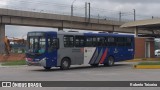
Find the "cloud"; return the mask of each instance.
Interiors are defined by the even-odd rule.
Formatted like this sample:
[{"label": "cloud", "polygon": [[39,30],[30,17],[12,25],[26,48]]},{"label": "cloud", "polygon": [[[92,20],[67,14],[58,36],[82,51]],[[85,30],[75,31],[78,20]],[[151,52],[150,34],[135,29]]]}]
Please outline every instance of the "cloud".
[{"label": "cloud", "polygon": [[100,0],[102,1],[106,1],[110,2],[123,4],[126,3],[135,4],[136,3],[140,3],[144,4],[149,3],[149,4],[156,3],[160,3],[160,0]]},{"label": "cloud", "polygon": [[7,4],[11,1],[9,0],[1,0],[0,2],[0,6],[4,6],[9,5]]},{"label": "cloud", "polygon": [[5,33],[6,31],[6,36],[10,37],[21,38],[25,37],[26,36],[28,32],[33,31],[55,31],[59,30],[55,28],[50,28],[36,27],[23,26],[19,26],[15,25],[16,26],[10,25],[6,25],[6,29]]}]

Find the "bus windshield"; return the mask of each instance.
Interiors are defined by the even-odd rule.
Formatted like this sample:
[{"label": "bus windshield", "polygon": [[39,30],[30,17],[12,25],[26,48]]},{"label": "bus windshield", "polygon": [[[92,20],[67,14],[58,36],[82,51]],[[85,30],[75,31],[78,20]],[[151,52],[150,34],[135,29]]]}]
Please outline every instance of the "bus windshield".
[{"label": "bus windshield", "polygon": [[44,37],[40,37],[36,36],[37,37],[29,37],[29,52],[34,53],[36,53],[41,54],[45,52],[46,48],[46,39]]}]

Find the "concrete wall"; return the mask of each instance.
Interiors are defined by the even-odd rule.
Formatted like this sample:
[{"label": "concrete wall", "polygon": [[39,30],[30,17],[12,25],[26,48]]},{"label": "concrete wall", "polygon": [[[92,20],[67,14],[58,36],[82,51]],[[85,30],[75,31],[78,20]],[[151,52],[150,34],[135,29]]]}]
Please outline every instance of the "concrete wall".
[{"label": "concrete wall", "polygon": [[144,58],[145,56],[145,38],[135,38],[135,58]]},{"label": "concrete wall", "polygon": [[150,45],[151,51],[151,58],[154,58],[155,56],[154,52],[155,50],[155,45],[154,41],[151,41],[150,43],[151,47]]},{"label": "concrete wall", "polygon": [[150,44],[150,58],[154,58],[154,38],[140,37],[136,37],[135,40],[135,58],[146,58],[146,51],[147,53],[146,48],[146,42],[149,42]]}]

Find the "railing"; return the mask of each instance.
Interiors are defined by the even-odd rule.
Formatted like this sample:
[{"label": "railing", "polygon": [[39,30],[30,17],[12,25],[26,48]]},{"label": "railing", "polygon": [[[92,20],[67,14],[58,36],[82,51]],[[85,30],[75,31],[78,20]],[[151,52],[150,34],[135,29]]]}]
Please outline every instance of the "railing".
[{"label": "railing", "polygon": [[[52,14],[69,15],[70,17],[71,13],[71,5],[65,4],[60,4],[52,2],[41,1],[35,1],[13,0],[3,0],[11,3],[9,4],[0,3],[0,8],[11,9],[15,10],[28,11],[34,12],[47,13]],[[109,10],[105,9],[92,8],[91,6],[90,11],[91,11],[90,18],[99,19],[108,20],[113,22],[114,23],[120,22],[121,23],[132,21],[133,21],[134,16],[133,12],[123,12],[119,13],[118,11]],[[84,17],[88,19],[89,15],[87,11],[87,17],[86,16],[86,11],[85,5],[83,6],[78,6],[74,5],[73,8],[73,16]],[[150,19],[154,17],[148,16],[143,16],[137,15],[136,18],[137,18],[136,20],[146,19]],[[86,9],[88,10],[88,8]],[[157,16],[156,18],[158,18]]]}]

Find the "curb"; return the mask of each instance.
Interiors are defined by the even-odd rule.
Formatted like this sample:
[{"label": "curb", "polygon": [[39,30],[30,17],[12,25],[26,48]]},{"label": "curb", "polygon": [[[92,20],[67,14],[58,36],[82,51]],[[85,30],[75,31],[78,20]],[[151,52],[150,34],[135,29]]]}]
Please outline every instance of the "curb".
[{"label": "curb", "polygon": [[160,65],[134,65],[133,67],[136,69],[160,69]]},{"label": "curb", "polygon": [[4,68],[9,67],[26,67],[28,65],[14,65],[8,66],[4,66],[0,64],[0,69],[2,66],[2,68],[6,67]]},{"label": "curb", "polygon": [[147,61],[160,61],[160,58],[140,58],[138,59],[128,60],[125,62],[134,62]]}]

